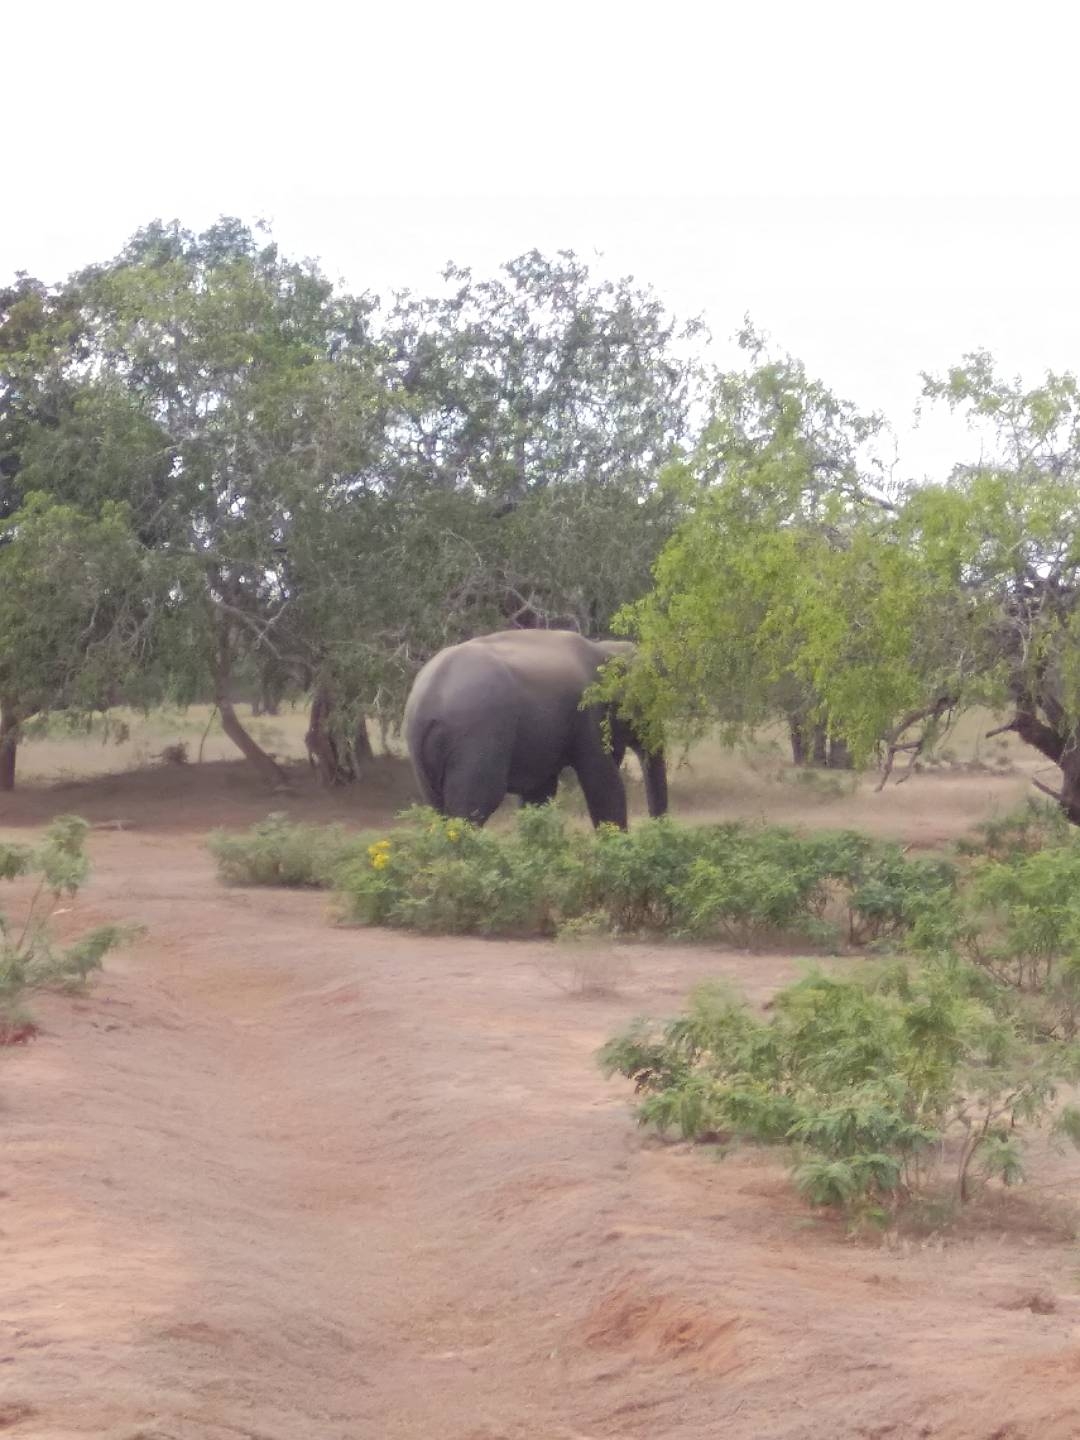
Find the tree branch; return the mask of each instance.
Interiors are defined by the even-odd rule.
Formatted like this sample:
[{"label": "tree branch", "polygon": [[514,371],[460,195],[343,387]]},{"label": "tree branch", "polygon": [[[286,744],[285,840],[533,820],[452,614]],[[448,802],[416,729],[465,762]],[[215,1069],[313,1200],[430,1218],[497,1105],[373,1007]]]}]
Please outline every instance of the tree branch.
[{"label": "tree branch", "polygon": [[1017,713],[1010,727],[1016,731],[1020,738],[1038,750],[1049,759],[1056,763],[1060,761],[1066,748],[1066,740],[1052,728],[1039,719],[1033,711],[1024,710]]},{"label": "tree branch", "polygon": [[900,739],[910,727],[920,721],[936,720],[956,704],[952,696],[940,696],[930,705],[907,712],[897,723],[885,738],[888,747],[881,780],[875,788],[875,793],[880,793],[885,786],[892,771],[897,754],[909,752],[911,756],[907,769],[898,784],[910,777],[915,763],[925,744],[927,736],[925,730],[917,740],[904,742]]},{"label": "tree branch", "polygon": [[1006,732],[1014,732],[1016,729],[1015,719],[984,733],[983,739],[987,739],[994,738]]},{"label": "tree branch", "polygon": [[1061,793],[1054,790],[1050,787],[1036,778],[1032,776],[1032,783],[1036,789],[1045,794],[1056,802],[1059,806],[1063,804],[1063,797]]}]

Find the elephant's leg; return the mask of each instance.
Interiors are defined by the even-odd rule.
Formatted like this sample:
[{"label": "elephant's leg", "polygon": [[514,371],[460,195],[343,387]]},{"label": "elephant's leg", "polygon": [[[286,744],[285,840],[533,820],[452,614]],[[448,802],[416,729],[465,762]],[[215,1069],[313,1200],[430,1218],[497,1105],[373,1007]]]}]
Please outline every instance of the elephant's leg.
[{"label": "elephant's leg", "polygon": [[625,788],[619,765],[605,748],[598,726],[592,726],[579,744],[573,765],[583,791],[593,825],[612,823],[623,829],[627,829],[627,806]]},{"label": "elephant's leg", "polygon": [[490,756],[482,756],[475,761],[451,763],[444,774],[441,811],[445,816],[465,819],[481,827],[499,807],[506,795],[506,765],[493,764]]},{"label": "elephant's leg", "polygon": [[520,803],[522,807],[529,806],[540,806],[548,803],[554,799],[558,788],[559,776],[557,773],[552,779],[544,784],[526,792],[521,792]]}]

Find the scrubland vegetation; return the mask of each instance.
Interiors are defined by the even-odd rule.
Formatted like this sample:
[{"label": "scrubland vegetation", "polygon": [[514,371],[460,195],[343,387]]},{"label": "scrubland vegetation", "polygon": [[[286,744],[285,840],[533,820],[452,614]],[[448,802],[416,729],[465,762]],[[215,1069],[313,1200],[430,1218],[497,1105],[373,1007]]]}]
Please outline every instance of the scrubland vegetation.
[{"label": "scrubland vegetation", "polygon": [[901,1205],[939,1192],[945,1171],[957,1203],[992,1181],[1012,1186],[1024,1177],[1024,1139],[1035,1130],[1080,1143],[1080,1110],[1061,1099],[1080,1076],[1080,840],[1057,808],[1035,801],[1018,813],[987,823],[949,854],[918,855],[853,832],[797,833],[787,828],[734,823],[692,826],[664,820],[594,833],[571,827],[555,806],[522,810],[508,832],[498,833],[417,809],[383,837],[293,826],[276,816],[246,835],[213,837],[221,877],[231,883],[317,885],[334,889],[341,920],[442,934],[632,938],[664,936],[761,948],[797,945],[819,961],[805,978],[776,995],[766,1016],[756,1013],[731,989],[706,986],[692,996],[686,1012],[663,1024],[641,1021],[603,1047],[602,1064],[634,1081],[643,1123],[690,1138],[739,1138],[788,1147],[798,1189],[815,1203],[841,1206],[862,1219],[887,1221]]},{"label": "scrubland vegetation", "polygon": [[85,851],[86,823],[73,815],[54,820],[38,847],[0,844],[0,880],[12,882],[23,878],[32,886],[19,923],[11,923],[0,909],[0,1045],[15,1043],[32,1035],[36,1026],[25,999],[30,991],[47,988],[76,989],[84,985],[109,951],[133,938],[137,932],[132,926],[99,925],[63,945],[57,939],[51,921],[61,901],[75,895],[87,878],[89,866]]},{"label": "scrubland vegetation", "polygon": [[[270,819],[246,836],[218,833],[210,842],[226,882],[325,887],[345,922],[504,937],[665,936],[746,948],[793,947],[826,967],[779,995],[765,1018],[717,992],[702,992],[678,1020],[613,1039],[603,1061],[636,1083],[648,1122],[692,1136],[722,1133],[793,1146],[797,1184],[811,1199],[884,1214],[951,1165],[960,1199],[980,1177],[1011,1184],[1021,1174],[1024,1131],[1043,1122],[1077,1134],[1074,1113],[1055,1098],[1075,1078],[1080,1002],[1080,849],[1070,830],[1080,816],[1080,392],[1072,374],[1006,380],[981,352],[924,381],[924,398],[971,419],[972,448],[941,476],[908,476],[882,416],[864,415],[747,324],[739,369],[710,368],[701,325],[678,323],[645,285],[598,278],[573,255],[522,254],[487,279],[450,265],[432,296],[351,294],[241,221],[225,219],[201,234],[155,220],[110,259],[55,284],[22,275],[0,292],[0,790],[15,786],[18,748],[37,734],[98,728],[103,744],[130,744],[132,727],[201,704],[207,721],[142,756],[182,768],[221,738],[236,747],[269,790],[289,789],[289,756],[275,717],[283,707],[306,707],[303,749],[325,787],[366,786],[376,749],[390,746],[413,675],[444,644],[500,626],[557,626],[636,639],[634,662],[610,667],[597,686],[654,742],[747,742],[769,727],[783,735],[803,790],[824,802],[871,768],[882,780],[943,761],[959,718],[977,710],[1047,763],[1034,781],[1053,801],[946,853],[919,854],[851,831],[804,833],[777,824],[661,822],[585,835],[558,808],[524,812],[505,833],[413,811],[402,825],[363,835]],[[101,930],[63,950],[53,945],[34,900],[25,928],[5,930],[1,982],[9,1008],[28,985],[83,977],[120,935]],[[39,849],[0,851],[4,877],[38,873],[42,898],[78,887],[83,871],[81,826],[66,820]]]}]

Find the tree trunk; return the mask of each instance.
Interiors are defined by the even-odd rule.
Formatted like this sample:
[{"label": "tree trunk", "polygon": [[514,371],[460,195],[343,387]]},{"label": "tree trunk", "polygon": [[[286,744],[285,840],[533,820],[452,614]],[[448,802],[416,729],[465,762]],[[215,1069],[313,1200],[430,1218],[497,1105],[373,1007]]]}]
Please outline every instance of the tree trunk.
[{"label": "tree trunk", "polygon": [[828,736],[826,727],[820,723],[814,725],[812,735],[812,756],[811,763],[816,768],[826,768],[828,763]]},{"label": "tree trunk", "polygon": [[853,768],[853,761],[846,741],[839,737],[832,737],[829,743],[828,768],[832,769],[849,770]]},{"label": "tree trunk", "polygon": [[804,728],[800,716],[789,716],[788,721],[793,765],[802,767],[806,762],[806,744]]},{"label": "tree trunk", "polygon": [[273,758],[263,750],[242,725],[236,713],[230,693],[231,653],[227,621],[219,620],[218,651],[215,672],[215,700],[220,714],[223,731],[251,764],[260,777],[271,788],[287,787],[286,776]]},{"label": "tree trunk", "polygon": [[1019,708],[1012,720],[1000,729],[1013,729],[1023,740],[1059,766],[1062,776],[1060,792],[1054,792],[1037,780],[1035,784],[1043,791],[1055,796],[1062,811],[1073,825],[1080,826],[1080,749],[1074,740],[1066,738],[1051,726],[1042,721],[1032,708]]},{"label": "tree trunk", "polygon": [[271,662],[264,667],[259,678],[259,689],[257,701],[259,713],[273,717],[279,716],[281,703],[287,687],[287,677],[283,674],[280,664]]},{"label": "tree trunk", "polygon": [[830,737],[826,725],[820,723],[808,724],[803,713],[788,711],[788,724],[793,763],[797,766],[811,766],[815,768],[852,769],[852,763],[846,742],[841,737]]},{"label": "tree trunk", "polygon": [[261,778],[272,788],[287,787],[286,776],[273,757],[263,750],[243,726],[236,713],[232,701],[220,689],[216,696],[223,731],[252,765]]},{"label": "tree trunk", "polygon": [[1062,783],[1059,802],[1060,808],[1072,824],[1080,826],[1080,752],[1074,749],[1064,754],[1059,762],[1062,773]]},{"label": "tree trunk", "polygon": [[14,790],[15,784],[19,721],[16,711],[7,703],[0,700],[0,792],[10,792]]},{"label": "tree trunk", "polygon": [[332,695],[326,686],[318,686],[314,693],[305,741],[312,766],[317,769],[321,784],[328,788],[348,783],[355,777],[351,768],[342,762],[336,741],[327,724],[332,708]]}]

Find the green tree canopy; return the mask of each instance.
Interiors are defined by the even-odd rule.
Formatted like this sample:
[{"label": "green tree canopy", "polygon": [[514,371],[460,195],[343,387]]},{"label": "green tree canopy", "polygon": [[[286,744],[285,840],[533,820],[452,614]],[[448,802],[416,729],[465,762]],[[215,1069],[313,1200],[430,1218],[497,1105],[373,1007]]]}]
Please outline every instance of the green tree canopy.
[{"label": "green tree canopy", "polygon": [[83,713],[113,704],[151,650],[155,587],[147,555],[131,529],[125,507],[110,502],[95,520],[69,506],[54,504],[45,495],[31,494],[1,529],[6,543],[0,546],[0,789],[10,789],[14,783],[16,742],[19,725],[38,712],[60,709]]},{"label": "green tree canopy", "polygon": [[[621,684],[625,702],[657,726],[674,723],[692,729],[719,722],[734,736],[761,724],[793,685],[863,760],[881,746],[888,766],[901,750],[917,754],[939,729],[943,717],[975,704],[1008,710],[1007,725],[1061,767],[1064,780],[1058,796],[1068,816],[1080,824],[1080,621],[1078,615],[1080,548],[1080,410],[1074,377],[1050,375],[1034,389],[1000,379],[988,355],[976,354],[941,379],[926,378],[926,396],[964,410],[985,430],[984,460],[957,468],[938,485],[887,487],[854,461],[858,446],[874,433],[851,410],[827,399],[842,443],[825,446],[826,466],[813,464],[825,426],[807,427],[811,397],[825,395],[796,365],[786,364],[789,404],[775,407],[747,450],[729,417],[761,414],[744,403],[776,379],[771,365],[722,386],[718,412],[680,483],[691,511],[660,557],[654,593],[621,616],[622,627],[639,633],[645,661]],[[712,465],[719,429],[720,464]]]},{"label": "green tree canopy", "polygon": [[355,486],[381,441],[380,363],[367,326],[373,302],[338,294],[313,265],[283,260],[276,248],[236,221],[223,221],[201,235],[157,223],[138,233],[115,261],[83,271],[64,288],[64,309],[78,314],[80,346],[68,350],[52,382],[53,414],[22,439],[19,478],[92,515],[105,503],[126,502],[141,541],[172,562],[170,645],[155,652],[156,680],[181,700],[209,689],[217,700],[226,730],[268,779],[277,779],[277,769],[246,732],[236,716],[230,687],[238,667],[275,663],[301,678],[321,661],[315,637],[290,624],[289,546],[309,518],[318,525],[326,499]]},{"label": "green tree canopy", "polygon": [[364,745],[364,715],[396,720],[415,671],[441,645],[502,624],[569,624],[596,634],[619,607],[647,590],[651,565],[670,531],[677,504],[656,489],[656,475],[684,440],[694,376],[677,328],[653,296],[627,282],[597,283],[573,256],[524,255],[487,282],[450,266],[448,291],[431,300],[400,294],[384,319],[371,295],[351,296],[310,262],[284,258],[268,236],[225,218],[201,234],[158,221],[137,233],[119,255],[51,288],[23,276],[0,295],[0,515],[17,513],[25,495],[36,491],[93,526],[122,511],[154,586],[140,659],[122,690],[132,700],[215,698],[226,730],[271,784],[282,776],[241,724],[232,700],[241,682],[273,695],[290,686],[313,696],[310,748],[327,779],[348,778]]},{"label": "green tree canopy", "polygon": [[477,503],[469,535],[473,558],[448,604],[504,624],[572,624],[593,634],[606,630],[616,609],[647,589],[649,569],[670,529],[671,504],[656,492],[658,474],[686,442],[698,372],[685,343],[701,327],[676,323],[653,294],[628,280],[598,281],[571,251],[547,259],[534,250],[507,263],[496,277],[480,281],[468,270],[450,265],[443,275],[449,291],[433,299],[401,294],[386,321],[385,338],[402,407],[397,413],[395,484],[428,494],[440,490],[470,495]]},{"label": "green tree canopy", "polygon": [[731,739],[779,716],[790,725],[797,761],[811,732],[845,731],[819,688],[812,640],[823,640],[820,621],[811,621],[810,605],[820,608],[843,567],[855,563],[851,550],[862,527],[893,511],[890,477],[878,454],[884,438],[883,422],[841,401],[791,357],[769,357],[762,339],[748,325],[739,338],[750,363],[745,369],[716,376],[705,424],[692,454],[666,471],[666,488],[678,501],[685,517],[658,560],[653,592],[618,622],[639,634],[646,660],[633,680],[633,702],[659,726],[675,722],[693,734],[719,722]]}]

